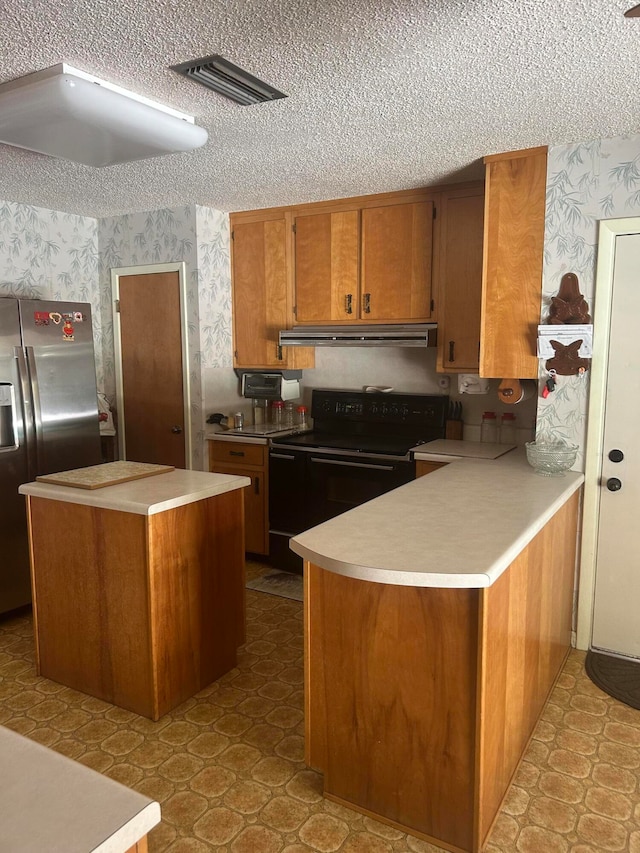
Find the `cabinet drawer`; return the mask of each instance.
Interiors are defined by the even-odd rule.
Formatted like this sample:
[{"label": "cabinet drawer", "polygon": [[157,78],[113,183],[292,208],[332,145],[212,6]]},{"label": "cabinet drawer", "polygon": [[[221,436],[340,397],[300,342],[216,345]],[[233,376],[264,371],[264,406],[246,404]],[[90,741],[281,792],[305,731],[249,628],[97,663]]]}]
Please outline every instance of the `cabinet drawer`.
[{"label": "cabinet drawer", "polygon": [[251,444],[238,442],[224,441],[217,441],[215,440],[211,442],[210,451],[210,461],[245,465],[262,466],[266,465],[266,456],[267,446],[260,444]]}]

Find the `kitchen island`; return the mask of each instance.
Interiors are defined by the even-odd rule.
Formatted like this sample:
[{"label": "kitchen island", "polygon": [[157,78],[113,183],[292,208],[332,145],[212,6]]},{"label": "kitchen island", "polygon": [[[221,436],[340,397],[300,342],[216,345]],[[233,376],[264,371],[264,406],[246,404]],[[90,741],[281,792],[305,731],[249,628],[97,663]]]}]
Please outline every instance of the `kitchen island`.
[{"label": "kitchen island", "polygon": [[305,559],[305,645],[306,761],[324,774],[324,795],[453,851],[481,851],[550,691],[569,651],[581,474],[571,472],[559,479],[538,476],[527,464],[522,451],[513,451],[496,460],[456,459],[432,473],[293,538],[291,547]]},{"label": "kitchen island", "polygon": [[244,548],[242,489],[250,483],[247,477],[178,470],[93,490],[38,482],[21,485],[20,493],[27,495],[37,674],[155,720],[236,666],[237,647],[244,642]]},{"label": "kitchen island", "polygon": [[147,833],[160,822],[160,804],[83,765],[4,727],[0,727],[0,772],[3,781],[0,802],[1,849],[13,853],[119,853],[147,853]]}]

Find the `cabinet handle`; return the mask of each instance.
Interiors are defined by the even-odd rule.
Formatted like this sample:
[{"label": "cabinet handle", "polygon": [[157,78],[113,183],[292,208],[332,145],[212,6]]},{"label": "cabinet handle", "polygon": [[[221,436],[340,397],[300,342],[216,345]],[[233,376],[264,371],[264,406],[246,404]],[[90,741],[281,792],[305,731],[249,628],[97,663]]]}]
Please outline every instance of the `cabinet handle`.
[{"label": "cabinet handle", "polygon": [[352,302],[352,294],[347,294],[345,297],[345,313],[349,315],[353,313]]},{"label": "cabinet handle", "polygon": [[455,341],[451,340],[453,341],[449,341],[449,362],[454,362],[455,360]]},{"label": "cabinet handle", "polygon": [[363,312],[367,314],[371,311],[370,307],[371,293],[364,293],[363,298]]},{"label": "cabinet handle", "polygon": [[245,455],[244,451],[238,451],[230,450],[229,453],[230,456],[242,457],[246,456]]},{"label": "cabinet handle", "polygon": [[254,480],[254,491],[256,495],[260,495],[260,482],[259,477],[256,476]]}]

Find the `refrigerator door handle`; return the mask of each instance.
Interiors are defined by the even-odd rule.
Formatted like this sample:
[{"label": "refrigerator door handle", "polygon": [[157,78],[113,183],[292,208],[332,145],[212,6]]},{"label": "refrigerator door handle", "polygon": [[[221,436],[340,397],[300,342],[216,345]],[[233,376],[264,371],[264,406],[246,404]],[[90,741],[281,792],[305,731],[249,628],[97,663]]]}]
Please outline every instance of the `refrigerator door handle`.
[{"label": "refrigerator door handle", "polygon": [[28,375],[30,379],[30,389],[28,387],[24,397],[25,401],[30,399],[32,402],[32,418],[26,418],[29,422],[29,430],[35,430],[35,442],[28,446],[34,447],[35,451],[31,456],[29,463],[31,467],[32,479],[35,479],[40,463],[39,455],[41,451],[43,436],[39,388],[34,348],[30,346],[25,347],[28,370]]},{"label": "refrigerator door handle", "polygon": [[35,451],[32,400],[27,368],[23,347],[15,346],[14,350],[17,366],[18,378],[22,405],[21,416],[23,432],[23,439],[27,457],[27,474],[30,480],[34,480],[37,473]]}]

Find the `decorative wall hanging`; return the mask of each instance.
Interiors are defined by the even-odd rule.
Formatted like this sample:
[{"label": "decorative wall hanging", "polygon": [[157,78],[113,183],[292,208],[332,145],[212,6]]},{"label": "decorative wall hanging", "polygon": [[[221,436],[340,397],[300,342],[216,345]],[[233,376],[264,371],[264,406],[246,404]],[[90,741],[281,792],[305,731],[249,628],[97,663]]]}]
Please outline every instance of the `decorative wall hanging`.
[{"label": "decorative wall hanging", "polygon": [[556,384],[556,376],[569,375],[583,375],[590,367],[592,347],[592,327],[588,304],[580,292],[578,278],[575,273],[567,273],[562,277],[558,295],[551,298],[547,323],[538,327],[538,357],[546,358],[545,367],[549,375],[543,396],[553,391]]},{"label": "decorative wall hanging", "polygon": [[579,291],[578,276],[573,273],[567,273],[562,277],[559,291],[557,296],[552,297],[547,322],[552,325],[579,324],[591,324],[591,319],[587,302]]}]

